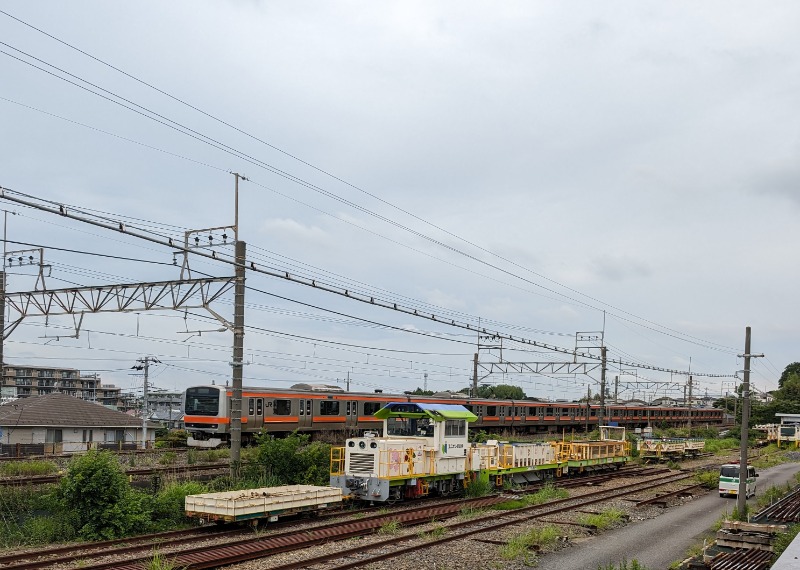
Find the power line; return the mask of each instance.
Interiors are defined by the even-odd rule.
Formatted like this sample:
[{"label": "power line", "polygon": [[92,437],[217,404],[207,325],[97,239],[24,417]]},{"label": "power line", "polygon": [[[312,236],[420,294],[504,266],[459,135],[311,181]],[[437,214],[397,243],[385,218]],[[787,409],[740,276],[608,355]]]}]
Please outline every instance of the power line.
[{"label": "power line", "polygon": [[[4,54],[135,112],[198,140],[263,168],[271,172],[365,213],[420,238],[479,263],[591,309],[600,310],[600,308],[542,285],[445,243],[335,194],[225,144],[120,96],[5,43],[0,43],[14,50],[111,95],[151,114],[144,113],[89,89],[24,60],[0,50]],[[261,140],[265,144],[362,192],[404,213],[503,261],[567,290],[642,322],[637,322],[617,315],[617,317],[652,331],[694,344],[707,342],[633,314],[569,287],[507,259],[421,218],[339,178]],[[122,71],[82,51],[78,50],[90,57],[123,73]],[[47,33],[46,35],[72,48],[77,49]],[[141,82],[168,96],[172,96],[146,83]],[[26,25],[28,24],[4,12],[8,16]],[[217,120],[217,118],[189,105],[191,107]],[[38,31],[45,33],[37,28],[30,26]],[[129,77],[141,81],[126,73]],[[182,103],[186,103],[174,97]],[[161,119],[172,124],[165,123]]]}]

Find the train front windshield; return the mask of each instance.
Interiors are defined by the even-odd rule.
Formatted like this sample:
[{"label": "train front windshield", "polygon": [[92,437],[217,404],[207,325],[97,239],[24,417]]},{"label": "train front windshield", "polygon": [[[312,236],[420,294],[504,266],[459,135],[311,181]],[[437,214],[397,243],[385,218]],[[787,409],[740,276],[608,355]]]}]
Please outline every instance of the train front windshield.
[{"label": "train front windshield", "polygon": [[220,389],[205,387],[195,387],[186,390],[185,415],[214,416],[218,414],[219,410]]}]

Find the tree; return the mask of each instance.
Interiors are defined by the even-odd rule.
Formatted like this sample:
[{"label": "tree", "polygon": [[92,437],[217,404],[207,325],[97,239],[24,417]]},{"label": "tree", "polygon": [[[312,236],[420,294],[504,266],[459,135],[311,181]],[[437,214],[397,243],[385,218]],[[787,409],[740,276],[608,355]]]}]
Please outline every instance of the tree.
[{"label": "tree", "polygon": [[119,538],[133,532],[146,529],[150,522],[149,512],[145,505],[145,497],[131,489],[126,476],[114,455],[107,451],[89,451],[86,455],[75,457],[71,460],[66,474],[61,481],[58,495],[64,509],[77,519],[78,533],[81,538],[88,540],[99,540]]},{"label": "tree", "polygon": [[785,382],[791,374],[800,375],[800,362],[795,362],[786,366],[778,381],[779,388],[782,388]]},{"label": "tree", "polygon": [[[521,400],[527,398],[521,387],[516,386],[501,384],[494,386],[483,384],[478,386],[477,393],[473,395],[474,397],[492,399],[506,399]],[[469,394],[472,390],[466,387],[459,392]]]}]

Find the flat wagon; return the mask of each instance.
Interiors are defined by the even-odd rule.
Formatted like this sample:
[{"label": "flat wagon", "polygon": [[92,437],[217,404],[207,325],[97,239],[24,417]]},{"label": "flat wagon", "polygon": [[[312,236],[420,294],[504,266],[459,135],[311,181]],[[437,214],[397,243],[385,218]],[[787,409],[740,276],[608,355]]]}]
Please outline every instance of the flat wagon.
[{"label": "flat wagon", "polygon": [[190,495],[185,498],[185,510],[188,517],[198,519],[202,522],[211,521],[227,522],[267,520],[271,522],[277,521],[279,516],[319,510],[342,502],[342,492],[340,488],[306,485],[290,485],[284,486]]}]

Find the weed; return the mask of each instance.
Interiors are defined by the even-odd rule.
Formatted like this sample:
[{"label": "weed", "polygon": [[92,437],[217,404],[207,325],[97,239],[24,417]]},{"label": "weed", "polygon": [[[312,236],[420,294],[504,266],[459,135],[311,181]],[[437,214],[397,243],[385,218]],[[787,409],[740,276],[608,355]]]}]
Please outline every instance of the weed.
[{"label": "weed", "polygon": [[795,524],[790,526],[787,532],[783,533],[777,535],[773,544],[774,554],[775,552],[775,558],[779,557],[800,532],[800,524]]},{"label": "weed", "polygon": [[163,453],[159,459],[159,463],[163,465],[173,465],[177,460],[177,456],[176,452],[172,451],[168,451]]},{"label": "weed", "polygon": [[583,525],[596,527],[599,530],[603,530],[607,529],[623,520],[624,513],[618,509],[611,508],[603,511],[598,514],[588,514],[578,517],[578,522]]},{"label": "weed", "polygon": [[395,520],[392,520],[382,524],[378,531],[378,534],[395,534],[398,532],[400,525],[399,521]]},{"label": "weed", "polygon": [[706,489],[717,489],[719,481],[719,476],[716,470],[712,471],[703,471],[699,472],[694,475],[694,479]]},{"label": "weed", "polygon": [[554,525],[548,525],[543,527],[533,529],[525,533],[515,536],[505,545],[500,548],[500,556],[505,559],[512,560],[522,558],[528,565],[531,548],[541,549],[554,545],[558,539],[559,535],[559,529]]},{"label": "weed", "polygon": [[635,559],[629,563],[625,560],[619,563],[619,565],[610,564],[606,566],[598,566],[598,570],[648,570],[645,566],[641,564]]},{"label": "weed", "polygon": [[552,483],[548,482],[544,487],[535,493],[525,497],[525,502],[529,505],[536,505],[551,501],[570,497],[567,490],[555,487]]},{"label": "weed", "polygon": [[196,449],[194,448],[189,448],[186,453],[186,460],[188,465],[193,465],[197,463],[197,457],[198,453]]},{"label": "weed", "polygon": [[471,519],[480,516],[488,510],[484,508],[479,508],[468,506],[460,508],[459,515],[466,519]]},{"label": "weed", "polygon": [[488,480],[489,479],[478,477],[467,484],[465,491],[465,496],[474,498],[486,496],[492,491],[492,487]]},{"label": "weed", "polygon": [[8,477],[17,476],[35,476],[52,474],[58,471],[58,465],[50,461],[32,461],[13,461],[6,463],[0,464],[0,475]]},{"label": "weed", "polygon": [[161,554],[158,550],[154,550],[153,553],[152,558],[144,563],[143,570],[181,570],[185,568],[184,566],[179,566],[172,560],[168,559],[165,555]]}]

